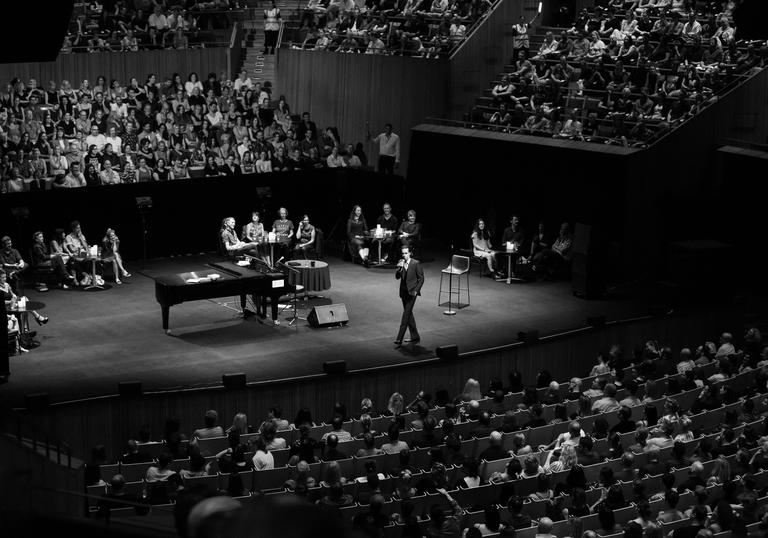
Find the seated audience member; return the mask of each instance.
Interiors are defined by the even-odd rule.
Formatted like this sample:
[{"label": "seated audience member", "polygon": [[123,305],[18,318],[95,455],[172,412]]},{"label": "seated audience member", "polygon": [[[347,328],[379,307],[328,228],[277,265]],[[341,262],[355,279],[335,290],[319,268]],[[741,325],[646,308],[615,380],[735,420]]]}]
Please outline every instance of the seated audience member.
[{"label": "seated audience member", "polygon": [[272,233],[274,233],[278,242],[276,249],[281,256],[287,257],[289,253],[291,239],[294,233],[294,225],[292,221],[288,219],[288,210],[282,206],[278,211],[279,218],[273,222],[272,229]]},{"label": "seated audience member", "polygon": [[120,248],[120,240],[112,228],[108,228],[104,237],[102,240],[102,260],[107,262],[111,261],[113,265],[113,270],[115,277],[115,282],[121,284],[120,276],[127,277],[132,276],[124,268],[119,248]]},{"label": "seated audience member", "polygon": [[548,277],[552,277],[559,273],[569,266],[571,257],[571,253],[572,237],[570,233],[570,227],[568,223],[563,223],[560,228],[560,232],[558,236],[550,249],[546,249],[541,252],[538,260],[534,260],[533,270],[540,274]]},{"label": "seated audience member", "polygon": [[294,247],[294,250],[301,254],[305,259],[307,250],[316,248],[315,239],[316,241],[316,229],[310,222],[309,216],[305,214],[299,224],[299,226],[296,232],[296,243]]},{"label": "seated audience member", "polygon": [[75,259],[75,266],[76,272],[79,276],[90,271],[90,264],[86,261],[81,259],[89,253],[89,245],[82,231],[81,224],[77,221],[70,222],[70,233],[66,235],[63,245],[66,252],[71,258]]},{"label": "seated audience member", "polygon": [[166,481],[171,475],[176,474],[174,470],[170,469],[170,465],[173,460],[172,455],[168,452],[163,452],[158,458],[157,463],[149,467],[146,472],[145,480],[148,482]]},{"label": "seated audience member", "polygon": [[370,264],[369,257],[369,248],[366,246],[368,241],[369,231],[366,220],[359,205],[354,205],[350,214],[346,226],[347,236],[350,252],[353,258],[357,254],[367,268]]},{"label": "seated audience member", "polygon": [[224,436],[224,430],[221,426],[217,424],[218,420],[218,413],[214,410],[209,410],[205,412],[204,419],[204,427],[194,430],[191,437],[193,442],[200,439]]},{"label": "seated audience member", "polygon": [[394,252],[395,242],[394,233],[398,230],[399,222],[396,216],[392,212],[391,204],[387,203],[384,203],[383,208],[383,214],[377,218],[376,224],[382,228],[385,232],[391,232],[391,234],[385,233],[384,238],[382,241],[382,258],[381,262],[386,262],[388,258],[394,258],[395,256]]},{"label": "seated audience member", "polygon": [[18,292],[20,291],[19,285],[21,278],[21,274],[29,268],[29,264],[23,260],[18,250],[13,247],[12,241],[9,236],[4,236],[0,241],[2,248],[0,251],[0,263],[6,274],[7,281],[12,284],[12,288]]},{"label": "seated audience member", "polygon": [[139,500],[135,495],[128,494],[125,490],[125,477],[121,474],[116,474],[111,478],[109,492],[100,497],[97,503],[99,517],[100,516],[109,522],[112,509],[123,508],[133,507]]},{"label": "seated audience member", "polygon": [[261,259],[271,266],[271,262],[268,245],[265,243],[267,238],[264,226],[260,221],[260,215],[258,211],[253,211],[251,215],[251,221],[244,227],[241,239],[245,242],[258,244],[257,250],[259,253],[259,258]]},{"label": "seated audience member", "polygon": [[153,462],[152,456],[148,453],[140,449],[137,441],[133,439],[129,439],[127,443],[127,452],[121,456],[120,461],[122,464],[143,463]]},{"label": "seated audience member", "polygon": [[491,233],[486,227],[484,219],[477,219],[471,238],[474,256],[481,258],[485,261],[488,270],[483,273],[494,278],[503,276],[497,271],[495,254],[497,252],[493,250],[491,242]]},{"label": "seated audience member", "polygon": [[235,256],[242,253],[246,253],[257,257],[259,244],[251,242],[247,243],[238,239],[235,230],[236,220],[232,217],[226,217],[222,222],[220,233],[220,238],[222,246],[228,256]]},{"label": "seated audience member", "polygon": [[406,442],[399,440],[400,427],[394,422],[389,426],[388,433],[388,437],[389,441],[381,446],[382,451],[387,454],[398,454],[402,450],[408,450],[409,446]]},{"label": "seated audience member", "polygon": [[73,284],[76,279],[74,274],[69,271],[61,253],[53,253],[45,242],[43,232],[39,230],[33,234],[32,261],[35,268],[50,268],[56,276],[62,289],[67,289],[67,284]]},{"label": "seated audience member", "polygon": [[400,224],[398,231],[398,237],[402,246],[409,246],[413,252],[414,247],[419,245],[421,240],[421,224],[416,222],[416,212],[410,209],[407,213],[407,219]]}]

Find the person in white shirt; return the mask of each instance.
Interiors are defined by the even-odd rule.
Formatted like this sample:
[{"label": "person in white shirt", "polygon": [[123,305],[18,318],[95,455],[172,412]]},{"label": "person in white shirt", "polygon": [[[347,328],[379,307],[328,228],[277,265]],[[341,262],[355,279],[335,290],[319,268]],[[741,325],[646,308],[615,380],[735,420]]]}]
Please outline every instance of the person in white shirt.
[{"label": "person in white shirt", "polygon": [[82,187],[86,186],[86,181],[83,174],[80,170],[80,162],[72,162],[69,168],[69,172],[64,178],[63,182],[60,186],[64,188],[71,188]]},{"label": "person in white shirt", "polygon": [[211,103],[209,112],[205,116],[208,120],[213,128],[218,128],[223,118],[222,114],[218,109],[217,103],[213,102],[215,103]]},{"label": "person in white shirt", "polygon": [[188,96],[192,95],[195,88],[196,88],[202,93],[204,89],[200,81],[198,75],[194,71],[189,74],[188,80],[185,84],[185,90]]},{"label": "person in white shirt", "polygon": [[400,157],[400,139],[398,135],[393,133],[392,124],[387,123],[383,132],[372,138],[370,130],[367,124],[368,138],[379,145],[379,154],[378,171],[392,175],[399,165]]},{"label": "person in white shirt", "polygon": [[167,17],[163,14],[160,6],[156,6],[152,15],[150,15],[148,19],[149,33],[153,46],[157,44],[157,37],[160,36],[160,44],[164,43],[164,36],[169,28]]},{"label": "person in white shirt", "polygon": [[720,346],[717,351],[715,355],[716,359],[724,358],[736,353],[736,349],[732,343],[733,337],[731,333],[726,332],[721,335],[720,340]]},{"label": "person in white shirt", "polygon": [[374,33],[369,42],[366,50],[366,54],[378,54],[382,52],[385,47],[384,43],[380,38],[378,33]]},{"label": "person in white shirt", "polygon": [[347,165],[343,157],[339,155],[338,147],[334,146],[331,151],[331,153],[327,158],[327,164],[328,168],[333,168],[346,167]]},{"label": "person in white shirt", "polygon": [[266,442],[262,435],[255,439],[254,444],[255,453],[252,459],[254,468],[257,471],[274,469],[274,455],[267,449]]},{"label": "person in white shirt", "polygon": [[119,173],[112,168],[111,161],[105,160],[103,164],[104,168],[99,174],[100,181],[102,185],[117,184],[122,183]]},{"label": "person in white shirt", "polygon": [[128,114],[128,108],[126,103],[124,103],[121,96],[117,96],[114,102],[110,104],[110,108],[111,112],[115,114],[121,118],[127,118]]},{"label": "person in white shirt", "polygon": [[702,31],[702,27],[700,23],[696,20],[696,16],[694,12],[691,12],[688,17],[688,21],[683,25],[682,32],[682,37],[686,40],[691,40],[695,37],[700,35]]},{"label": "person in white shirt", "polygon": [[110,144],[117,155],[122,155],[122,141],[121,137],[116,134],[116,127],[110,127],[108,131],[108,135],[105,139],[105,145]]},{"label": "person in white shirt", "polygon": [[85,141],[88,147],[95,145],[97,150],[97,151],[101,152],[106,144],[106,137],[99,132],[98,126],[94,125],[91,128],[91,133],[86,137]]},{"label": "person in white shirt", "polygon": [[253,85],[252,80],[248,77],[247,72],[244,68],[240,73],[238,78],[234,82],[234,89],[239,92],[251,89]]}]

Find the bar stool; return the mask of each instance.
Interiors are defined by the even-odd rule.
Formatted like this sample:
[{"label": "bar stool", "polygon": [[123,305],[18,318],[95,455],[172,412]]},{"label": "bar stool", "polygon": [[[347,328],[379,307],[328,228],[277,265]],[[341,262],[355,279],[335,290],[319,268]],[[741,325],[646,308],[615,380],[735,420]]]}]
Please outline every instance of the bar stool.
[{"label": "bar stool", "polygon": [[[441,278],[438,299],[438,306],[443,306],[447,303],[441,303],[442,295],[447,293],[448,297],[448,310],[442,312],[446,315],[455,315],[457,311],[453,310],[453,304],[458,309],[470,306],[469,276],[470,260],[468,256],[452,255],[449,266],[441,270]],[[443,279],[448,274],[448,291],[443,291]],[[467,303],[461,303],[461,294],[465,289],[467,296]],[[466,287],[462,287],[461,282],[462,275],[466,277]],[[457,277],[457,288],[453,287],[453,278]],[[457,294],[457,299],[456,303],[452,303],[452,296]]]}]

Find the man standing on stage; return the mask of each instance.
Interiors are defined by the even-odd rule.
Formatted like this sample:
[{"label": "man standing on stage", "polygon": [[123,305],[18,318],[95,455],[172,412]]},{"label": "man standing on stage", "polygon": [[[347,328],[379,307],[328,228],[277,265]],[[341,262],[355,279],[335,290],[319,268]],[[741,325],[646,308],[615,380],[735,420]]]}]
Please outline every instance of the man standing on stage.
[{"label": "man standing on stage", "polygon": [[402,259],[398,262],[395,278],[400,280],[399,290],[399,294],[403,304],[403,314],[398,334],[394,344],[399,348],[402,344],[404,335],[407,327],[410,333],[410,338],[404,341],[416,344],[421,340],[418,332],[413,314],[413,309],[415,305],[416,299],[419,295],[424,282],[424,277],[423,270],[419,261],[411,258],[411,252],[409,247],[403,246],[401,250],[402,254]]}]

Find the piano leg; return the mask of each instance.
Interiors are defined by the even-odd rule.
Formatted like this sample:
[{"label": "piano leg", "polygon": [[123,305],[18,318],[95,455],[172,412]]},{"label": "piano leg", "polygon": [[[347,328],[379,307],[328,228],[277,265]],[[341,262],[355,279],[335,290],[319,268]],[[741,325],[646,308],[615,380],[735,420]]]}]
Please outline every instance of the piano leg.
[{"label": "piano leg", "polygon": [[170,307],[167,305],[161,305],[162,315],[162,319],[163,329],[164,329],[166,333],[170,333],[169,328],[169,311]]},{"label": "piano leg", "polygon": [[246,294],[241,294],[240,297],[241,310],[245,311],[246,305],[247,304],[246,299]]}]

